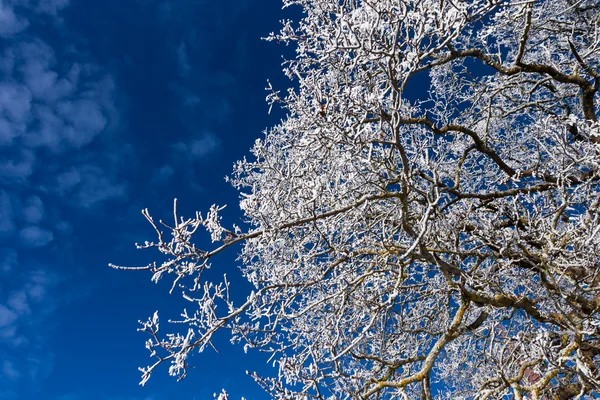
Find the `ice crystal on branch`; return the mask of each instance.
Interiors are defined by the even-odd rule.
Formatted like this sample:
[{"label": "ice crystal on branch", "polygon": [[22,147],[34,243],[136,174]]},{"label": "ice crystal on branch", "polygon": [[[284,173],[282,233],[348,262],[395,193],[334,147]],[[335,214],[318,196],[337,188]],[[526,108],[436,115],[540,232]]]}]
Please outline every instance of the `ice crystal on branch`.
[{"label": "ice crystal on branch", "polygon": [[[595,398],[600,388],[600,139],[598,118],[600,75],[600,4],[590,0],[417,0],[285,0],[284,5],[299,5],[305,13],[299,22],[284,21],[282,31],[269,39],[296,44],[296,58],[285,63],[285,73],[296,81],[297,89],[280,92],[269,86],[268,102],[282,105],[288,116],[253,146],[251,159],[239,161],[229,179],[239,192],[247,229],[224,229],[217,206],[188,220],[175,216],[174,226],[155,223],[145,211],[159,238],[140,247],[158,249],[168,260],[147,266],[156,279],[170,273],[191,306],[178,322],[189,327],[188,333],[159,335],[157,317],[141,325],[152,336],[147,345],[157,363],[143,370],[143,384],[162,362],[171,362],[170,373],[184,377],[192,350],[202,351],[219,331],[231,332],[233,341],[268,352],[278,371],[273,377],[252,376],[275,398],[324,399],[350,398],[555,399]],[[202,277],[212,257],[237,243],[241,244],[242,274],[256,289],[239,305],[229,298],[229,281],[213,282]],[[196,246],[197,227],[206,227],[215,247],[203,251]]]}]

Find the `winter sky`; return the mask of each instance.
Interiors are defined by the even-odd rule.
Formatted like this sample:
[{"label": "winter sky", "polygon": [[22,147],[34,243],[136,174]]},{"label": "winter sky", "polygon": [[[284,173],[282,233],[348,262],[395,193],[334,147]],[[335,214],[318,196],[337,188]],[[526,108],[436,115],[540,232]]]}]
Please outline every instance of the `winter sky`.
[{"label": "winter sky", "polygon": [[[225,218],[237,222],[237,194],[223,179],[265,128],[276,124],[282,115],[267,115],[268,105],[264,101],[267,78],[282,90],[291,84],[281,74],[281,54],[291,49],[259,39],[278,29],[280,18],[289,17],[278,0],[0,0],[0,400],[126,400],[209,399],[224,387],[236,398],[261,399],[267,398],[243,372],[247,370],[268,370],[261,355],[244,355],[242,348],[230,346],[225,336],[217,346],[221,354],[210,351],[193,359],[196,367],[185,382],[177,383],[162,367],[144,388],[139,386],[139,367],[151,362],[144,347],[145,335],[136,331],[138,319],[147,319],[157,308],[173,318],[184,305],[180,297],[168,296],[168,281],[154,286],[148,273],[111,270],[106,264],[143,265],[157,255],[135,250],[134,243],[153,239],[152,230],[139,211],[147,207],[158,219],[171,216],[173,198],[178,197],[182,212],[205,211],[214,203],[229,205]],[[215,263],[215,268],[236,272],[234,252]]]}]

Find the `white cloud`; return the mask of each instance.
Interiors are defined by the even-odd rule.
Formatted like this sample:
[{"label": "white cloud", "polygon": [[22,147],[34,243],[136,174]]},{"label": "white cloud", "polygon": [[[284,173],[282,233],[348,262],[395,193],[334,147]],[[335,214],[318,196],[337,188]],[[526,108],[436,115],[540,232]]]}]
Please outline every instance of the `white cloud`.
[{"label": "white cloud", "polygon": [[0,109],[5,116],[8,117],[10,121],[17,123],[27,122],[31,117],[30,113],[32,97],[30,92],[25,86],[11,82],[0,82]]},{"label": "white cloud", "polygon": [[21,132],[25,129],[22,127],[16,128],[14,124],[4,118],[0,117],[0,146],[5,145],[11,145],[13,138],[19,135],[19,132]]},{"label": "white cloud", "polygon": [[30,151],[25,149],[16,150],[12,153],[13,159],[11,159],[0,162],[0,182],[5,181],[26,181],[27,179],[33,172],[35,160],[34,154]]},{"label": "white cloud", "polygon": [[50,46],[38,40],[22,43],[18,45],[15,51],[17,53],[19,64],[18,72],[22,75],[24,83],[35,97],[50,103],[55,101],[59,98],[71,95],[76,87],[81,69],[80,65],[76,63],[72,65],[71,70],[64,77],[60,77],[58,73],[52,69],[56,67],[56,61],[54,52]]},{"label": "white cloud", "polygon": [[200,138],[192,141],[189,145],[190,150],[192,155],[197,159],[202,158],[209,154],[216,152],[220,147],[220,140],[214,133],[210,132],[204,132]]},{"label": "white cloud", "polygon": [[2,368],[3,375],[11,380],[17,380],[20,376],[20,374],[13,363],[7,360],[4,360]]},{"label": "white cloud", "polygon": [[163,166],[159,168],[154,171],[151,180],[151,182],[155,184],[159,183],[163,183],[167,181],[173,176],[174,172],[175,172],[173,167],[169,165],[163,165]]},{"label": "white cloud", "polygon": [[107,124],[107,120],[102,111],[101,105],[96,102],[84,99],[73,101],[69,101],[61,102],[57,108],[58,113],[62,116],[66,124],[65,130],[62,134],[72,147],[79,148],[88,143],[98,134],[104,129]]},{"label": "white cloud", "polygon": [[221,145],[220,139],[212,132],[204,131],[198,139],[194,139],[186,143],[180,142],[172,146],[173,150],[177,153],[176,157],[185,156],[189,157],[195,160],[199,160],[204,158],[209,155],[213,154],[219,150]]},{"label": "white cloud", "polygon": [[3,52],[3,53],[0,57],[0,72],[8,76],[12,74],[14,68],[15,60],[14,48],[10,47],[6,47]]},{"label": "white cloud", "polygon": [[30,354],[26,359],[27,367],[26,372],[32,382],[48,377],[52,371],[54,367],[54,354],[49,352],[44,353]]},{"label": "white cloud", "polygon": [[0,191],[0,235],[3,234],[11,233],[15,230],[14,220],[13,209],[9,195],[5,191]]},{"label": "white cloud", "polygon": [[35,302],[40,302],[45,300],[46,294],[49,288],[53,287],[56,283],[56,278],[49,274],[41,270],[30,273],[29,280],[25,286],[25,289],[30,299]]},{"label": "white cloud", "polygon": [[38,0],[35,10],[40,13],[46,13],[57,17],[58,12],[67,6],[70,2],[70,0]]},{"label": "white cloud", "polygon": [[189,59],[187,48],[186,44],[182,41],[177,48],[178,71],[181,77],[185,79],[189,79],[191,72],[191,65]]},{"label": "white cloud", "polygon": [[50,231],[46,229],[42,228],[38,226],[29,226],[19,230],[19,236],[23,245],[30,248],[37,247],[41,247],[45,246],[54,240],[54,234]]},{"label": "white cloud", "polygon": [[[62,211],[65,207],[96,205],[108,199],[125,197],[126,187],[117,180],[117,167],[101,163],[111,157],[112,146],[120,147],[101,135],[117,132],[119,112],[115,106],[116,91],[114,82],[90,56],[89,49],[78,53],[79,46],[69,42],[69,28],[61,19],[61,11],[69,4],[69,0],[0,0],[0,132],[0,236],[2,242],[0,250],[0,348],[9,346],[10,352],[0,352],[0,399],[18,399],[20,387],[9,385],[11,379],[19,378],[21,384],[35,386],[52,370],[53,356],[48,347],[49,320],[56,316],[57,308],[66,297],[55,295],[60,278],[46,266],[33,265],[47,246],[65,238],[71,228]],[[60,41],[47,42],[39,38],[39,33],[55,30]],[[80,150],[94,140],[98,142],[84,151]]]},{"label": "white cloud", "polygon": [[184,83],[186,84],[172,83],[169,85],[174,94],[180,99],[182,109],[180,113],[182,121],[187,125],[198,126],[198,120],[201,119],[205,125],[208,121],[212,123],[220,123],[224,122],[231,117],[232,108],[229,99],[219,94],[222,93],[222,89],[234,90],[235,80],[227,73],[218,74],[214,73],[210,74],[207,73],[200,84],[196,84],[199,88],[195,89],[193,83]]},{"label": "white cloud", "polygon": [[[10,344],[15,347],[17,347],[28,341],[25,338],[18,336],[17,327],[13,322],[17,319],[15,313],[5,307],[0,304],[0,341],[6,342]],[[15,315],[15,318],[8,323],[8,325],[2,326],[2,318],[7,317],[3,313],[3,307],[10,312],[10,315]]]},{"label": "white cloud", "polygon": [[127,190],[124,184],[116,182],[116,179],[107,174],[105,170],[93,165],[82,165],[63,172],[57,176],[55,184],[50,189],[60,194],[73,200],[72,206],[86,208],[94,206],[102,202],[115,199],[121,199],[126,197]]},{"label": "white cloud", "polygon": [[59,70],[67,70],[62,75],[57,72],[58,68],[54,51],[51,47],[39,40],[32,40],[14,45],[11,51],[4,51],[12,57],[9,61],[0,66],[13,78],[0,82],[0,143],[10,143],[17,135],[24,135],[24,144],[35,148],[45,147],[55,152],[61,152],[71,148],[79,148],[89,143],[109,126],[109,118],[114,118],[116,113],[112,103],[114,95],[114,82],[108,77],[99,75],[93,66],[76,63],[61,65]]},{"label": "white cloud", "polygon": [[18,263],[18,255],[15,249],[0,249],[0,271],[7,273],[11,271],[17,267]]},{"label": "white cloud", "polygon": [[39,223],[42,219],[44,215],[44,204],[38,196],[31,196],[24,202],[24,206],[21,212],[25,221],[31,224],[35,224]]},{"label": "white cloud", "polygon": [[5,306],[1,304],[0,305],[0,328],[3,328],[13,323],[17,319],[17,315],[16,313]]},{"label": "white cloud", "polygon": [[62,220],[64,221],[58,221],[54,226],[55,230],[59,235],[68,236],[72,233],[73,228],[71,224],[69,222]]},{"label": "white cloud", "polygon": [[58,17],[58,13],[64,8],[70,4],[70,0],[10,0],[9,3],[23,7],[33,11],[39,14],[46,14],[56,19]]},{"label": "white cloud", "polygon": [[0,37],[9,37],[21,31],[26,28],[28,24],[27,20],[21,17],[18,17],[10,7],[1,3],[0,4]]},{"label": "white cloud", "polygon": [[60,194],[64,196],[66,194],[75,190],[76,186],[80,183],[82,179],[81,174],[77,169],[71,169],[61,173],[56,177],[56,181],[52,188]]},{"label": "white cloud", "polygon": [[30,309],[27,298],[27,293],[23,290],[19,290],[12,293],[9,297],[7,301],[8,306],[18,315],[25,315],[30,313]]},{"label": "white cloud", "polygon": [[94,206],[98,203],[115,199],[121,199],[126,197],[126,185],[113,183],[108,177],[100,174],[89,174],[86,179],[84,184],[80,188],[75,197],[77,206],[86,208]]},{"label": "white cloud", "polygon": [[[118,112],[114,104],[116,90],[114,81],[97,66],[79,55],[69,62],[69,54],[74,54],[76,48],[70,47],[66,53],[55,49],[40,39],[27,35],[18,35],[7,38],[0,53],[0,150],[4,152],[0,160],[0,183],[5,191],[0,191],[0,235],[14,238],[24,248],[38,248],[46,246],[69,231],[69,224],[63,224],[63,229],[55,232],[38,224],[46,219],[53,223],[61,219],[60,210],[54,210],[46,216],[45,207],[39,196],[27,197],[22,206],[15,208],[23,199],[23,192],[31,192],[34,177],[36,187],[46,191],[49,201],[58,196],[63,203],[68,199],[74,207],[90,207],[111,199],[125,197],[127,187],[116,179],[117,167],[103,164],[101,169],[98,162],[112,156],[100,145],[98,151],[73,154],[102,134],[113,132],[118,123]],[[12,0],[7,2],[0,0],[0,36],[9,29],[1,23],[9,21],[12,25],[11,32],[16,32],[18,20],[25,24],[18,29],[26,29],[26,20],[18,15],[23,11],[45,14],[41,17],[32,17],[31,24],[41,22],[51,28],[52,24],[61,24],[58,13],[70,3],[66,0]],[[0,271],[12,271],[14,262],[0,265]],[[56,157],[69,152],[69,157]]]},{"label": "white cloud", "polygon": [[13,278],[11,284],[13,288],[5,299],[0,296],[0,349],[4,344],[18,350],[19,358],[8,358],[16,371],[34,373],[29,377],[45,373],[39,362],[51,361],[48,352],[43,350],[46,330],[46,323],[48,319],[55,311],[58,297],[53,294],[59,281],[57,277],[41,270],[33,270],[26,275],[27,280],[23,281]]}]

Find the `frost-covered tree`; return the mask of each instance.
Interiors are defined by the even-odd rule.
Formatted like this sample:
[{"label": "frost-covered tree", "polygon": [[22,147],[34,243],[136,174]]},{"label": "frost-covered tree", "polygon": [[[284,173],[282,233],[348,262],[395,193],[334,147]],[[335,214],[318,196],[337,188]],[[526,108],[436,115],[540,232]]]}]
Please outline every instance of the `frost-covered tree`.
[{"label": "frost-covered tree", "polygon": [[[204,350],[219,331],[229,331],[233,341],[270,353],[278,368],[277,376],[255,378],[276,399],[418,399],[569,399],[596,398],[600,392],[600,130],[598,120],[600,72],[600,2],[592,0],[284,0],[285,5],[300,5],[304,14],[299,22],[284,21],[282,31],[269,39],[296,44],[296,57],[283,65],[296,86],[283,94],[271,89],[268,100],[283,107],[288,116],[254,145],[251,159],[237,162],[230,180],[241,196],[240,206],[245,218],[239,227],[221,220],[218,206],[187,220],[176,215],[173,224],[157,223],[144,211],[159,238],[138,247],[158,249],[167,258],[147,266],[156,282],[167,274],[174,278],[173,287],[190,303],[179,322],[190,327],[186,334],[159,333],[158,313],[142,326],[151,335],[146,345],[157,362],[142,370],[144,384],[159,365],[167,362],[170,374],[185,378],[190,354]],[[241,273],[255,288],[244,303],[231,300],[229,281],[207,281],[203,275],[213,256],[236,244],[241,245]],[[215,247],[202,249],[196,237],[198,228],[208,229]]]}]

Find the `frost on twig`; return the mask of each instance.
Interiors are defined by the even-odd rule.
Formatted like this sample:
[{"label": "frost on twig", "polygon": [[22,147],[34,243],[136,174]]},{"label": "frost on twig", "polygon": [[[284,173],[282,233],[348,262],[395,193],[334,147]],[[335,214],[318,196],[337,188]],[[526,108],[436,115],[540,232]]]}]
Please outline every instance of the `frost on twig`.
[{"label": "frost on twig", "polygon": [[[268,39],[296,45],[296,57],[284,63],[284,73],[295,81],[296,88],[277,92],[269,83],[269,104],[280,104],[288,116],[253,145],[252,156],[237,162],[229,180],[239,192],[244,227],[224,228],[219,205],[188,219],[179,216],[175,204],[173,224],[157,222],[143,210],[158,239],[137,246],[160,251],[165,260],[147,265],[154,281],[170,275],[186,306],[172,333],[174,326],[151,318],[141,326],[150,338],[146,344],[156,362],[143,370],[143,384],[161,363],[170,364],[169,373],[184,378],[193,353],[211,346],[213,337],[221,330],[246,349],[269,352],[272,376],[251,375],[275,399],[442,399],[592,399],[600,394],[600,137],[599,125],[600,5],[597,1],[381,0],[376,1],[286,0],[284,5],[298,4],[304,12],[299,22],[284,21],[281,31]],[[204,273],[214,256],[238,244],[241,273],[254,289],[234,302],[229,278],[209,279]],[[213,244],[201,245],[199,228],[206,229]]]}]

